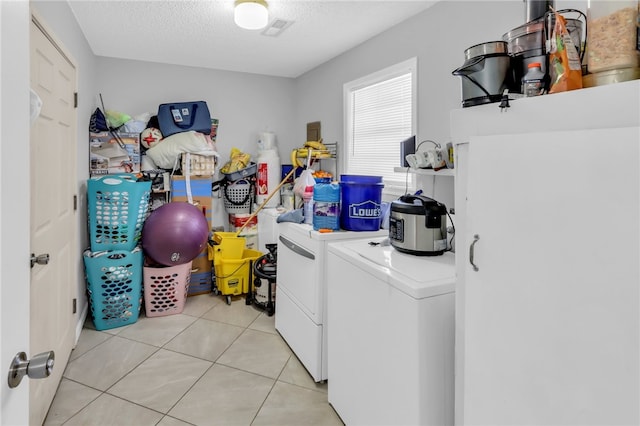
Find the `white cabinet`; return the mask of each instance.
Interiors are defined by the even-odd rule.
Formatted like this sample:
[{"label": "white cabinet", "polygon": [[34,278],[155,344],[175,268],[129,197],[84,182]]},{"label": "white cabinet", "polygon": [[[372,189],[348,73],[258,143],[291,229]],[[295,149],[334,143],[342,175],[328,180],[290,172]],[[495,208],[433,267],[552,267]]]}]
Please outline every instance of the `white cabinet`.
[{"label": "white cabinet", "polygon": [[494,425],[633,424],[640,423],[640,290],[640,207],[640,81],[513,102],[511,109],[502,113],[490,107],[453,113],[452,124],[457,153],[456,200],[458,223],[456,326],[456,424],[490,424]]}]

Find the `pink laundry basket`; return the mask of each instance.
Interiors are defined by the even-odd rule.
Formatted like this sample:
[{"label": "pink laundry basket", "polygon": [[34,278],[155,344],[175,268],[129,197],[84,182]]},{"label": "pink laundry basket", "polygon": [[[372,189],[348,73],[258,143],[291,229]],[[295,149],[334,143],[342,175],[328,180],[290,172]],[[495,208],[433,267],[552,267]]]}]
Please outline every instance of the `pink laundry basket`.
[{"label": "pink laundry basket", "polygon": [[145,266],[143,269],[143,280],[145,307],[145,313],[147,317],[152,317],[163,316],[182,313],[186,301],[192,266],[192,262],[167,267],[151,267]]}]

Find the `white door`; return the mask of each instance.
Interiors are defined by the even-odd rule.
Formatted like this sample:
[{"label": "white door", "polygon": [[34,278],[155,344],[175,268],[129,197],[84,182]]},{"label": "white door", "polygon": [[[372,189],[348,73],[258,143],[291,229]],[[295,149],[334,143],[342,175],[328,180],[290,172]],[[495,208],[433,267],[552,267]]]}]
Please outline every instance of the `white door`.
[{"label": "white door", "polygon": [[571,424],[590,425],[639,424],[639,416],[639,280],[639,152],[640,128],[635,127],[471,138],[469,146],[467,243],[477,234],[479,238],[474,247],[474,261],[478,270],[467,264],[465,290],[464,424],[515,425],[519,424],[554,425]]},{"label": "white door", "polygon": [[0,425],[25,425],[29,423],[28,410],[29,380],[14,389],[9,388],[7,378],[9,365],[18,352],[29,352],[29,222],[29,188],[28,175],[29,153],[29,3],[24,1],[0,1],[0,61],[2,69],[0,73],[0,253],[0,334],[1,364],[0,379]]},{"label": "white door", "polygon": [[30,309],[31,313],[30,352],[32,356],[52,349],[55,353],[55,367],[51,376],[45,380],[32,380],[30,384],[30,424],[41,424],[45,417],[63,373],[75,340],[75,317],[73,303],[75,292],[78,253],[76,247],[77,217],[74,200],[76,188],[76,112],[74,102],[76,86],[76,74],[74,65],[45,34],[40,26],[31,22],[31,87],[42,99],[42,109],[39,117],[31,128],[31,250],[35,255],[48,254],[50,259],[47,265],[36,264],[31,271]]}]

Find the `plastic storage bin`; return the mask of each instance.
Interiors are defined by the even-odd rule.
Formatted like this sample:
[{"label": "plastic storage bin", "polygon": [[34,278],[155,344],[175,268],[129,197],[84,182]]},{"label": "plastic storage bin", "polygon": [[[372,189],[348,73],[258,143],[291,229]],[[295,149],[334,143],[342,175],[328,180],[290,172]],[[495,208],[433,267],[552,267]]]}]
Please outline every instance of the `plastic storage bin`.
[{"label": "plastic storage bin", "polygon": [[587,39],[587,61],[589,74],[614,69],[639,67],[638,36],[638,0],[603,1],[590,1],[587,13],[587,26],[588,30]]},{"label": "plastic storage bin", "polygon": [[241,179],[250,177],[256,174],[257,168],[257,163],[251,163],[243,169],[233,172],[228,173],[220,172],[221,174],[225,176],[228,181],[233,182]]},{"label": "plastic storage bin", "polygon": [[191,271],[188,287],[188,291],[187,296],[191,296],[209,293],[212,291],[212,284],[213,264],[209,257],[208,247],[196,257],[192,260]]},{"label": "plastic storage bin", "polygon": [[253,185],[247,179],[242,179],[237,181],[223,185],[224,198],[223,201],[225,209],[229,214],[245,214],[250,213],[253,199]]},{"label": "plastic storage bin", "polygon": [[96,330],[105,330],[135,323],[138,319],[142,301],[142,278],[143,252],[139,247],[131,251],[121,250],[95,253],[87,250],[83,256],[87,281],[88,295],[91,313]]},{"label": "plastic storage bin", "polygon": [[90,234],[90,249],[94,252],[105,250],[133,250],[139,242],[143,225],[148,214],[151,189],[151,181],[137,182],[136,176],[132,174],[119,174],[102,176],[89,179],[87,185],[88,207],[88,218]]},{"label": "plastic storage bin", "polygon": [[168,267],[155,267],[145,266],[143,269],[143,279],[145,310],[145,316],[150,317],[163,316],[182,313],[184,308],[187,296],[192,266],[192,262]]}]

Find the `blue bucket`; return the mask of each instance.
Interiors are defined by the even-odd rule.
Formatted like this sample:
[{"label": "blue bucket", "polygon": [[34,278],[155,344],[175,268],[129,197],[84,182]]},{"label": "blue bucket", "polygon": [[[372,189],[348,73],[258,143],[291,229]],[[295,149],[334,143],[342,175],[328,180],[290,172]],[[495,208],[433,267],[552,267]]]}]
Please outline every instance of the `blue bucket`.
[{"label": "blue bucket", "polygon": [[381,207],[382,191],[384,186],[382,176],[350,175],[341,175],[340,181],[341,193],[341,202],[340,225],[342,229],[353,231],[375,231],[380,229],[382,217]]}]

